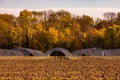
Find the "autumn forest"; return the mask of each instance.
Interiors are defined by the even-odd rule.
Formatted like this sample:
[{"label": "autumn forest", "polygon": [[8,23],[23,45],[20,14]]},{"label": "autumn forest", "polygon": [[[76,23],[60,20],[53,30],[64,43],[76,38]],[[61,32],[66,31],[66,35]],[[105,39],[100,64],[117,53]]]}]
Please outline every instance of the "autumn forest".
[{"label": "autumn forest", "polygon": [[22,47],[35,49],[40,50],[44,52],[49,49],[59,47],[65,48],[71,51],[78,50],[78,49],[91,48],[96,47],[105,49],[116,48],[120,48],[120,13],[109,12],[103,13],[104,19],[94,19],[91,17],[87,15],[80,16],[74,15],[73,16],[70,12],[62,10],[56,11],[56,12],[51,10],[47,11],[43,11],[37,12],[39,11],[32,11],[24,10],[22,11],[21,11],[18,17],[14,16],[10,14],[0,14],[0,48],[11,49],[11,48]]}]

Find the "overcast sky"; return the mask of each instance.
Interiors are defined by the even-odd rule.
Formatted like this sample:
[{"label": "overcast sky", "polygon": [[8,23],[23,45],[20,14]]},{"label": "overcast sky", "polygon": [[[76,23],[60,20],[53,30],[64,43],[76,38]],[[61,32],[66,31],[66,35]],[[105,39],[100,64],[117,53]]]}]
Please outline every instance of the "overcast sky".
[{"label": "overcast sky", "polygon": [[70,7],[75,8],[91,8],[102,7],[103,9],[103,7],[107,8],[105,7],[109,8],[107,7],[112,8],[116,8],[120,7],[120,0],[0,0],[0,7],[3,8],[27,8],[31,9],[38,8],[57,8],[55,7],[60,8],[72,8]]},{"label": "overcast sky", "polygon": [[103,12],[110,11],[115,12],[119,12],[120,10],[120,0],[0,0],[0,13],[9,13],[11,14],[18,15],[19,12],[24,9],[36,10],[45,9],[49,9],[58,8],[63,9],[68,8],[66,9],[74,14],[75,13],[77,13],[78,15],[81,14],[79,15],[83,14],[87,14],[94,17],[101,17],[103,14]]}]

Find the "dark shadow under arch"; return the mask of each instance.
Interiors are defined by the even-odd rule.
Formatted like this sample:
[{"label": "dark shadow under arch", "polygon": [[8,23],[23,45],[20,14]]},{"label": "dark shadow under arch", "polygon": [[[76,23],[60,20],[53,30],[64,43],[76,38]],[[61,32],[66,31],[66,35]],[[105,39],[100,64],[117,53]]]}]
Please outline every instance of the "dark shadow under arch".
[{"label": "dark shadow under arch", "polygon": [[30,56],[34,56],[31,52],[29,55]]},{"label": "dark shadow under arch", "polygon": [[55,51],[51,53],[50,56],[65,56],[65,54],[60,51]]},{"label": "dark shadow under arch", "polygon": [[84,54],[83,52],[82,56],[86,56],[85,52]]}]

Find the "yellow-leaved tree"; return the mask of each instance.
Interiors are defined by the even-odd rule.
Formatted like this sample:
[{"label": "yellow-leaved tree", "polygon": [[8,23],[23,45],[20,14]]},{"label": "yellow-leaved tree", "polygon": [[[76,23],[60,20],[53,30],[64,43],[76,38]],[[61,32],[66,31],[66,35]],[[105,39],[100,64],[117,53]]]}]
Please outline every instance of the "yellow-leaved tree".
[{"label": "yellow-leaved tree", "polygon": [[16,47],[21,47],[22,46],[23,38],[24,34],[23,36],[23,31],[21,27],[16,27],[18,28],[12,27],[10,29],[10,34],[9,34],[11,41],[15,48]]},{"label": "yellow-leaved tree", "polygon": [[48,38],[48,43],[50,46],[50,48],[55,44],[58,42],[58,36],[59,38],[58,34],[58,30],[53,27],[49,27],[49,30],[47,38]]}]

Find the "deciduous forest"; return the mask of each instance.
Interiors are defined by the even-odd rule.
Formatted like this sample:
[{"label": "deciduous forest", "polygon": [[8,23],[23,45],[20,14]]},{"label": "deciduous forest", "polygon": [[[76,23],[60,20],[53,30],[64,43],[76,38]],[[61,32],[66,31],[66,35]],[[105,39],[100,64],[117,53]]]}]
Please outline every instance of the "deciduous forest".
[{"label": "deciduous forest", "polygon": [[109,12],[103,13],[104,19],[94,19],[91,17],[87,15],[80,16],[74,15],[73,16],[70,12],[62,10],[56,11],[49,10],[47,11],[34,11],[24,10],[20,12],[18,17],[15,16],[10,14],[0,14],[0,48],[11,49],[11,48],[22,47],[30,48],[40,50],[44,52],[49,49],[57,47],[60,47],[65,48],[71,51],[77,50],[80,49],[96,47],[107,49],[112,48],[120,48],[120,11],[119,13]]}]

